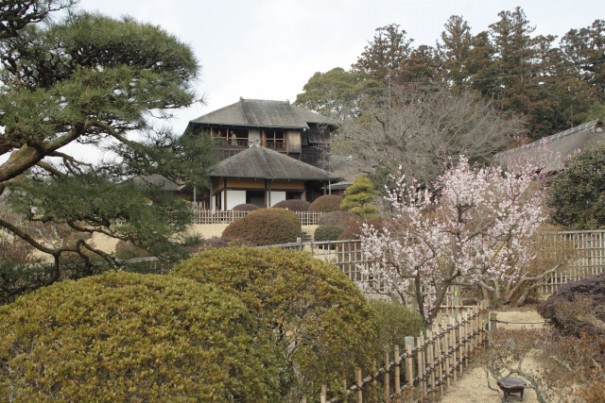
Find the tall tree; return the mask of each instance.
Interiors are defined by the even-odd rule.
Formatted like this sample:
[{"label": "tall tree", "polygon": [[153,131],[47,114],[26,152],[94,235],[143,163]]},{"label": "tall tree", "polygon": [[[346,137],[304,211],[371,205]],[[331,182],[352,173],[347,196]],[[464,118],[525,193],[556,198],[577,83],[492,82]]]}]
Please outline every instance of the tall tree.
[{"label": "tall tree", "polygon": [[605,20],[595,20],[591,26],[579,29],[572,29],[562,38],[561,47],[577,70],[579,76],[588,83],[592,90],[594,95],[599,102],[605,102]]},{"label": "tall tree", "polygon": [[467,92],[459,94],[439,86],[428,88],[421,86],[408,85],[391,90],[389,108],[374,105],[365,110],[361,118],[342,125],[334,145],[338,153],[345,155],[352,155],[360,171],[373,175],[378,184],[386,179],[385,172],[395,172],[399,166],[403,167],[404,172],[415,177],[424,184],[430,183],[445,169],[451,158],[464,153],[473,161],[481,160],[506,146],[511,137],[524,132],[523,123],[514,117],[506,118],[488,103]]},{"label": "tall tree", "polygon": [[469,71],[468,60],[471,49],[472,41],[471,29],[467,22],[460,16],[452,15],[444,25],[445,30],[441,33],[441,43],[438,44],[438,55],[443,62],[443,66],[449,79],[453,87],[458,88],[465,88],[464,84],[469,75]]},{"label": "tall tree", "polygon": [[387,86],[389,82],[397,82],[397,75],[401,62],[410,54],[410,46],[413,39],[407,39],[407,31],[400,29],[399,24],[390,24],[376,29],[376,33],[373,39],[369,44],[365,46],[364,50],[358,58],[356,63],[352,65],[353,69],[367,74],[371,77]]},{"label": "tall tree", "polygon": [[297,95],[295,104],[329,117],[341,121],[348,119],[356,118],[361,112],[364,102],[376,99],[381,93],[381,84],[370,78],[364,73],[359,71],[346,71],[341,68],[335,68],[325,73],[316,72],[303,87],[303,93]]},{"label": "tall tree", "polygon": [[[71,1],[33,0],[3,2],[0,11],[0,128],[0,194],[20,216],[16,221],[0,211],[0,228],[53,257],[53,272],[48,281],[56,281],[63,275],[62,264],[69,255],[82,270],[71,268],[72,273],[88,273],[95,267],[94,260],[101,257],[112,266],[118,264],[113,257],[98,248],[88,239],[90,234],[98,233],[133,242],[160,257],[170,258],[178,255],[174,235],[183,229],[189,218],[186,206],[160,194],[155,188],[140,187],[125,179],[135,174],[162,173],[175,180],[193,177],[191,165],[176,163],[186,146],[176,135],[158,128],[154,117],[169,119],[171,110],[191,104],[196,98],[191,85],[197,74],[198,64],[190,48],[156,26],[138,23],[130,19],[116,20],[98,15],[74,12]],[[36,223],[55,223],[86,235],[59,245],[47,243],[32,231]],[[71,144],[86,145],[94,150],[113,149],[119,156],[92,163],[81,162],[77,152],[65,147]],[[203,176],[210,163],[204,159],[212,143],[201,141],[195,174]],[[64,9],[71,11],[62,18],[48,19],[49,13]]]}]

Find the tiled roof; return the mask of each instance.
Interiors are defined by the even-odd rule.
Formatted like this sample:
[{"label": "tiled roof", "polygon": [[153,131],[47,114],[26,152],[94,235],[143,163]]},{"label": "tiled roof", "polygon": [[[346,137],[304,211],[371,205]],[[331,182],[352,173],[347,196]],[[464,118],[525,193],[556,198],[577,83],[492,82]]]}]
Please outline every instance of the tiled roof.
[{"label": "tiled roof", "polygon": [[210,176],[215,177],[250,178],[280,180],[318,180],[322,181],[335,180],[339,179],[326,171],[288,156],[259,145],[254,145],[249,148],[234,155],[218,163],[216,167],[211,171]]},{"label": "tiled roof", "polygon": [[547,152],[559,157],[551,159],[546,167],[544,167],[543,172],[549,172],[558,171],[564,168],[564,162],[576,153],[586,149],[592,145],[600,142],[605,141],[605,132],[603,123],[598,120],[589,122],[538,140],[520,147],[500,153],[495,156],[496,162],[505,163],[509,160],[515,160],[535,162],[540,161],[540,154]]},{"label": "tiled roof", "polygon": [[236,103],[209,113],[191,121],[190,124],[235,126],[272,128],[293,129],[309,129],[309,123],[316,124],[324,124],[336,127],[336,123],[330,119],[311,111],[292,105],[287,101],[253,100],[240,98],[240,101]]}]

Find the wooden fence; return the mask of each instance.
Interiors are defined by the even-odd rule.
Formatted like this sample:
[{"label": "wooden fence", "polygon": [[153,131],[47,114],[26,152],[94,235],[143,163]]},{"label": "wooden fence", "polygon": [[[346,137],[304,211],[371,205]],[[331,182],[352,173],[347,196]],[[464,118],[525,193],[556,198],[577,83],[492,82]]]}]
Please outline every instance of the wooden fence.
[{"label": "wooden fence", "polygon": [[586,231],[570,231],[548,232],[541,234],[544,240],[545,246],[543,253],[549,256],[555,256],[556,259],[568,262],[565,266],[548,277],[540,289],[541,293],[546,295],[551,294],[557,290],[561,285],[574,281],[605,273],[605,230],[590,230]]},{"label": "wooden fence", "polygon": [[330,398],[327,386],[323,386],[319,393],[321,403],[333,403],[343,401],[348,396],[354,396],[357,402],[370,401],[391,401],[396,397],[409,396],[410,400],[437,401],[452,382],[462,375],[464,368],[468,366],[470,357],[486,343],[489,324],[488,301],[481,301],[478,306],[466,307],[459,307],[439,317],[425,333],[417,337],[406,337],[404,351],[401,353],[399,346],[394,346],[392,352],[386,352],[383,367],[367,369],[354,368],[355,380],[344,380],[344,390],[333,392],[339,396]]},{"label": "wooden fence", "polygon": [[[540,235],[544,241],[541,253],[567,263],[543,280],[539,290],[542,295],[549,295],[556,291],[560,286],[569,282],[591,277],[605,272],[605,230],[594,230],[592,231],[575,231],[545,232]],[[366,261],[361,251],[361,240],[355,240],[311,242],[303,242],[300,238],[297,242],[270,246],[291,249],[308,251],[316,258],[335,264],[354,281],[359,282],[372,281],[376,283],[377,279],[371,278],[360,269]],[[448,299],[455,293],[448,293]],[[376,288],[380,289],[379,283]]]},{"label": "wooden fence", "polygon": [[[222,211],[213,211],[200,208],[194,205],[191,209],[192,217],[192,224],[227,224],[244,217],[251,212],[249,211],[236,211],[232,210]],[[325,213],[320,212],[300,211],[293,211],[298,217],[302,225],[318,225],[319,220],[323,215]]]}]

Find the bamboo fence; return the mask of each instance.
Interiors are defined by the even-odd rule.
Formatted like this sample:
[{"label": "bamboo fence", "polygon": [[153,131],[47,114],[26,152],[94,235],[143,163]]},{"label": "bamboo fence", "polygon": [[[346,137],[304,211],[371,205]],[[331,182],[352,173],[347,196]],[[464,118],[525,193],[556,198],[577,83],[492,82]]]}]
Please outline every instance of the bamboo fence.
[{"label": "bamboo fence", "polygon": [[331,392],[337,396],[330,398],[327,385],[322,386],[319,396],[322,403],[333,403],[353,399],[360,403],[364,401],[392,401],[406,396],[421,401],[438,401],[448,387],[460,377],[469,363],[469,359],[486,343],[489,324],[488,301],[481,301],[478,305],[470,307],[457,307],[450,310],[449,314],[440,316],[426,332],[416,337],[405,337],[405,345],[402,352],[399,346],[394,346],[391,351],[385,353],[384,365],[377,369],[375,364],[371,369],[354,368],[355,377],[353,381],[343,380],[344,390]]}]

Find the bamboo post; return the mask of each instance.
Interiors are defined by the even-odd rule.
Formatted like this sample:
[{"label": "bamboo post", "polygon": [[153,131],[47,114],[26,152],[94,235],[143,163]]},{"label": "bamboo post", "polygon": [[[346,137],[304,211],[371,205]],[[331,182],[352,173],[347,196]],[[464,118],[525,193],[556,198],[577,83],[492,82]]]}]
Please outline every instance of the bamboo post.
[{"label": "bamboo post", "polygon": [[490,331],[495,331],[497,328],[497,313],[495,312],[491,312],[490,315]]},{"label": "bamboo post", "polygon": [[376,359],[374,359],[372,365],[372,374],[373,378],[372,382],[371,393],[370,399],[373,401],[377,401],[378,399],[377,400],[378,395],[377,388],[378,383],[376,378],[377,376],[377,363]]},{"label": "bamboo post", "polygon": [[401,378],[400,356],[399,350],[399,346],[395,344],[394,351],[395,372],[394,381],[394,393],[398,394],[401,390],[400,380]]},{"label": "bamboo post", "polygon": [[434,387],[435,389],[435,376],[434,365],[433,342],[433,333],[432,328],[427,330],[426,341],[426,367],[428,372],[427,377],[428,388],[430,391],[430,396],[432,401]]},{"label": "bamboo post", "polygon": [[443,337],[442,328],[440,321],[437,325],[437,335],[435,346],[435,353],[437,364],[437,369],[436,378],[438,379],[439,391],[439,396],[443,396],[443,368],[444,358],[442,355],[442,350],[441,345]]},{"label": "bamboo post", "polygon": [[390,399],[390,369],[389,364],[390,366],[389,354],[388,349],[385,353],[385,362],[384,366],[385,370],[383,377],[385,400],[387,403]]},{"label": "bamboo post", "polygon": [[425,346],[424,341],[424,337],[422,334],[418,337],[417,348],[417,361],[418,365],[419,385],[419,390],[420,388],[422,398],[426,397],[427,391],[426,376],[426,372],[424,352]]},{"label": "bamboo post", "polygon": [[321,387],[320,402],[321,403],[326,403],[327,401],[327,387],[326,385],[322,385]]},{"label": "bamboo post", "polygon": [[363,385],[362,376],[362,372],[361,368],[357,367],[355,369],[355,379],[357,387],[357,394],[356,392],[357,398],[357,402],[359,403],[363,403],[363,391],[362,389]]},{"label": "bamboo post", "polygon": [[446,386],[449,388],[451,385],[451,354],[450,333],[450,329],[448,325],[448,321],[443,319],[442,326],[444,335],[443,336],[443,352],[445,356],[444,365],[445,363],[445,376]]},{"label": "bamboo post", "polygon": [[405,343],[406,355],[406,364],[405,377],[406,383],[408,387],[412,388],[414,384],[413,356],[414,342],[414,337],[410,336],[406,336],[404,339]]}]

